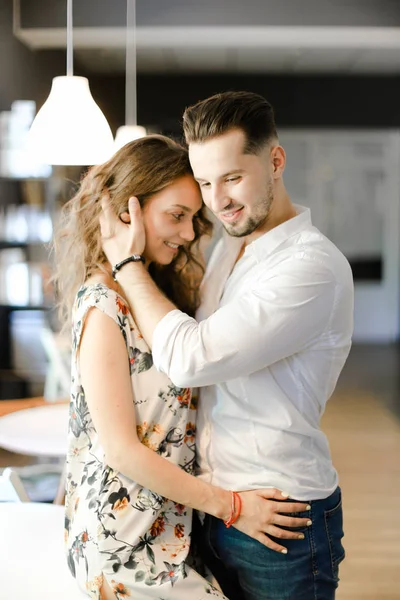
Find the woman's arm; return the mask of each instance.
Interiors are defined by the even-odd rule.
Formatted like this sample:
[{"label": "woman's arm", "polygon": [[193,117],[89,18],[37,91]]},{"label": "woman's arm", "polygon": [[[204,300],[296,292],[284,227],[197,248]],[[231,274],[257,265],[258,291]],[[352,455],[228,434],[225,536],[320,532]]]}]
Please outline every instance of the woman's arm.
[{"label": "woman's arm", "polygon": [[[224,520],[228,518],[231,510],[231,492],[206,483],[184,471],[141,443],[137,435],[134,402],[125,343],[117,325],[111,318],[97,309],[90,309],[86,319],[80,345],[80,365],[82,381],[86,399],[95,427],[104,450],[107,464],[148,489],[176,502],[205,512]],[[269,539],[265,533],[284,538],[299,538],[298,534],[280,529],[279,524],[293,527],[304,526],[306,519],[295,519],[281,515],[277,512],[294,512],[306,510],[306,505],[297,503],[266,502],[265,498],[287,499],[277,489],[242,492],[242,514],[235,525],[244,532],[279,552],[285,549]]]}]

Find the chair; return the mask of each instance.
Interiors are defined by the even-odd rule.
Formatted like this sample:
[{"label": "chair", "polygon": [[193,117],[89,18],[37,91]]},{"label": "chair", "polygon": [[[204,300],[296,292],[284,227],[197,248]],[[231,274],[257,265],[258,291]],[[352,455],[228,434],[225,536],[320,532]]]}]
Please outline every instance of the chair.
[{"label": "chair", "polygon": [[52,502],[56,504],[63,504],[63,498],[62,494],[65,487],[65,477],[63,471],[63,463],[60,461],[52,463],[40,463],[23,466],[14,467],[14,470],[19,477],[31,502]]},{"label": "chair", "polygon": [[0,474],[0,502],[28,502],[30,501],[29,497],[19,476],[12,468],[5,468],[2,474]]}]

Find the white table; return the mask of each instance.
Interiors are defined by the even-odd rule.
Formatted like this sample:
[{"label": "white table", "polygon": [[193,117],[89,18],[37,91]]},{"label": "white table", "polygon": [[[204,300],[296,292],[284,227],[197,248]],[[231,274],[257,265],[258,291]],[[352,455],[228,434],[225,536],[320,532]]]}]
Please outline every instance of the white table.
[{"label": "white table", "polygon": [[67,452],[68,411],[69,407],[67,403],[53,404],[20,410],[4,416],[0,418],[0,447],[13,452],[32,456],[65,457]]},{"label": "white table", "polygon": [[89,597],[80,591],[75,580],[70,573],[67,564],[64,551],[64,507],[50,504],[31,503],[0,503],[0,597],[5,600],[76,600],[85,598]]}]

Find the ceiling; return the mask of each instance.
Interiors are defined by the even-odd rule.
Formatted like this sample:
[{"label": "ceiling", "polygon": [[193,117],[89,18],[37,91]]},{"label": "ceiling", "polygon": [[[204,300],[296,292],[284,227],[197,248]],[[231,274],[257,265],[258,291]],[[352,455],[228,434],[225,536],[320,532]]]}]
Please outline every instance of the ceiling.
[{"label": "ceiling", "polygon": [[[299,1],[288,0],[279,4],[281,12],[271,0],[249,0],[245,3],[239,0],[184,0],[137,0],[137,71],[144,73],[209,73],[374,74],[400,74],[400,0],[305,0]],[[74,4],[74,59],[85,71],[102,74],[123,74],[125,70],[125,0],[96,0],[97,13],[89,9],[91,0]],[[66,48],[66,31],[62,24],[65,20],[65,1],[59,0],[38,0],[13,0],[17,9],[13,34],[33,50]],[[310,25],[299,25],[300,20]],[[299,11],[300,3],[305,13]],[[113,7],[112,19],[109,9]]]}]

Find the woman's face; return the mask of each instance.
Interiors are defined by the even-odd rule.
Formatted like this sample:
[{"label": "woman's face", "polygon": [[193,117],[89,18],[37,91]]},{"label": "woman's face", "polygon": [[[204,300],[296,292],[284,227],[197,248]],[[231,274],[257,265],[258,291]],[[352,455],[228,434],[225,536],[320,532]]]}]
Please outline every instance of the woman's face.
[{"label": "woman's face", "polygon": [[143,210],[144,223],[146,234],[146,246],[143,254],[147,264],[155,262],[161,265],[167,265],[177,256],[180,246],[185,245],[194,239],[195,235],[193,228],[193,219],[202,206],[202,200],[198,185],[190,174],[180,178],[150,198],[146,203]]}]

